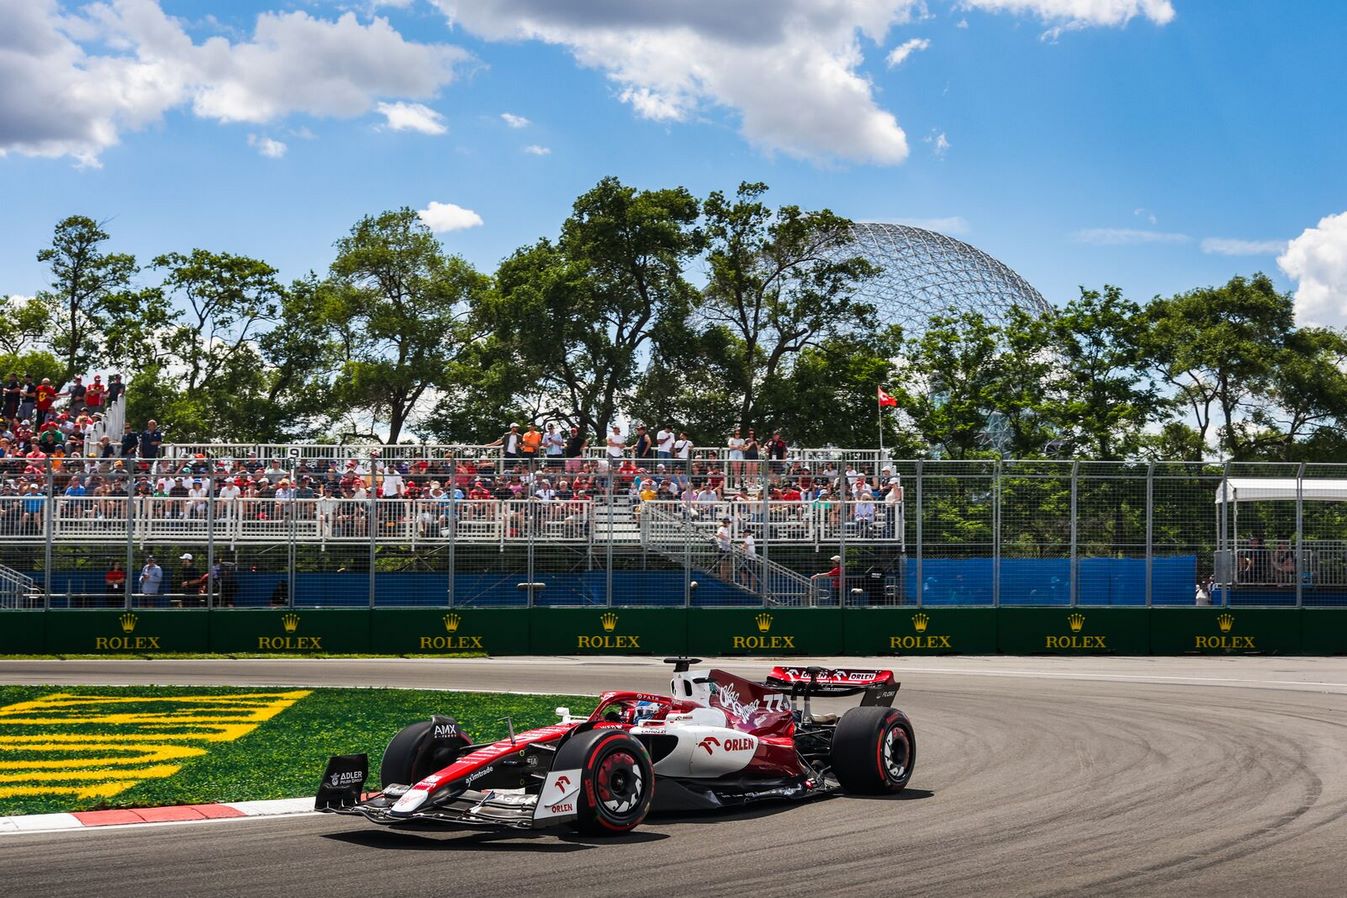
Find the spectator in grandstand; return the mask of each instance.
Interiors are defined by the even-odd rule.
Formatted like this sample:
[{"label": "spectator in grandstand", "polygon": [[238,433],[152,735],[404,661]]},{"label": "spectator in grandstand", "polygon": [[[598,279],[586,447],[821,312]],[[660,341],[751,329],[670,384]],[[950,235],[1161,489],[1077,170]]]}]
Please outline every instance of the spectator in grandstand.
[{"label": "spectator in grandstand", "polygon": [[269,459],[262,475],[274,486],[280,483],[281,480],[288,478],[285,470],[277,459]]},{"label": "spectator in grandstand", "polygon": [[204,600],[199,598],[203,593],[209,577],[199,572],[195,566],[194,557],[191,553],[185,553],[179,557],[180,562],[177,581],[177,591],[182,594],[182,605],[187,606],[204,604]]},{"label": "spectator in grandstand", "polygon": [[728,517],[723,517],[713,539],[718,555],[717,567],[719,575],[722,580],[730,580],[732,573],[732,557],[733,541],[731,525],[733,520]]},{"label": "spectator in grandstand", "polygon": [[736,583],[751,591],[757,591],[759,587],[759,580],[755,568],[757,560],[755,540],[751,531],[745,529],[737,546],[738,552],[736,563],[737,568],[735,578]]},{"label": "spectator in grandstand", "polygon": [[676,437],[676,435],[671,426],[665,425],[660,428],[656,434],[655,439],[655,454],[658,459],[671,459],[673,456],[673,447]]},{"label": "spectator in grandstand", "polygon": [[741,428],[736,426],[727,441],[727,455],[731,485],[736,486],[742,484],[744,451],[745,441],[741,434]]},{"label": "spectator in grandstand", "polygon": [[520,436],[520,457],[531,465],[538,458],[542,442],[542,436],[534,423],[528,423],[525,433]]},{"label": "spectator in grandstand", "polygon": [[622,435],[619,425],[613,424],[606,440],[606,451],[608,459],[612,462],[622,458],[625,454],[628,448]]},{"label": "spectator in grandstand", "polygon": [[556,427],[555,423],[548,423],[542,441],[543,451],[548,467],[557,467],[561,465],[565,452],[565,440]]},{"label": "spectator in grandstand", "polygon": [[105,404],[110,407],[120,399],[126,392],[126,387],[122,382],[122,378],[120,374],[111,374],[105,399]]},{"label": "spectator in grandstand", "polygon": [[188,518],[205,518],[208,513],[208,489],[201,479],[194,479],[188,490],[186,511]]},{"label": "spectator in grandstand", "polygon": [[566,438],[564,451],[565,459],[565,469],[568,474],[578,473],[582,469],[584,453],[588,446],[588,437],[582,434],[579,427],[573,425],[570,429],[570,435]]},{"label": "spectator in grandstand", "polygon": [[842,572],[841,564],[842,558],[838,555],[831,556],[832,567],[829,571],[813,575],[811,579],[813,590],[819,600],[835,597],[840,597]]},{"label": "spectator in grandstand", "polygon": [[146,422],[146,427],[139,435],[137,450],[140,459],[150,461],[152,465],[159,456],[160,450],[164,437],[163,432],[159,429],[157,421],[151,419]]},{"label": "spectator in grandstand", "polygon": [[83,382],[83,375],[74,375],[73,380],[66,394],[69,399],[69,410],[72,414],[76,414],[82,410],[85,406],[85,402],[87,389]]},{"label": "spectator in grandstand", "polygon": [[146,597],[146,604],[152,606],[157,604],[163,576],[162,568],[158,565],[154,556],[147,556],[146,562],[140,574],[138,584],[140,593]]},{"label": "spectator in grandstand", "polygon": [[53,406],[55,399],[62,395],[56,387],[52,385],[50,378],[43,378],[41,382],[35,389],[35,421],[39,426],[53,415]]},{"label": "spectator in grandstand", "polygon": [[93,380],[88,386],[84,396],[84,405],[92,412],[100,412],[103,408],[107,390],[101,381],[101,375],[93,375]]},{"label": "spectator in grandstand", "polygon": [[638,434],[634,447],[634,454],[636,458],[641,459],[654,458],[654,442],[645,425],[642,424],[637,427]]},{"label": "spectator in grandstand", "polygon": [[680,466],[686,469],[690,461],[693,445],[686,432],[680,432],[673,446],[674,457],[680,462]]},{"label": "spectator in grandstand", "polygon": [[136,457],[140,440],[140,436],[134,429],[130,423],[126,424],[124,433],[121,438],[120,445],[120,455],[124,458]]},{"label": "spectator in grandstand", "polygon": [[502,447],[502,456],[506,459],[514,459],[519,457],[521,452],[519,425],[512,422],[507,433],[497,440],[489,444],[488,447]]},{"label": "spectator in grandstand", "polygon": [[17,417],[21,420],[33,420],[37,399],[37,385],[31,375],[25,374],[20,386],[20,399]]},{"label": "spectator in grandstand", "polygon": [[779,431],[775,431],[766,445],[768,456],[771,460],[771,470],[778,473],[784,470],[784,464],[788,449],[788,444]]},{"label": "spectator in grandstand", "polygon": [[24,533],[38,533],[43,529],[46,503],[46,496],[40,484],[36,482],[30,482],[27,488],[27,492],[23,494],[20,528]]},{"label": "spectator in grandstand", "polygon": [[112,595],[118,595],[124,592],[127,577],[126,572],[121,561],[113,561],[111,567],[105,574],[105,592]]},{"label": "spectator in grandstand", "polygon": [[760,473],[758,462],[760,455],[760,445],[752,428],[750,428],[744,438],[743,453],[744,463],[743,467],[744,477],[750,480],[758,480]]},{"label": "spectator in grandstand", "polygon": [[862,490],[857,499],[854,509],[854,521],[862,535],[868,534],[875,521],[876,508],[873,493],[867,488]]},{"label": "spectator in grandstand", "polygon": [[903,490],[899,476],[894,476],[887,477],[884,497],[885,517],[885,536],[891,538],[897,535],[899,512],[903,499]]},{"label": "spectator in grandstand", "polygon": [[0,402],[0,417],[4,418],[4,422],[12,422],[17,416],[22,392],[21,383],[16,372],[11,372],[6,378],[3,384],[3,396]]}]

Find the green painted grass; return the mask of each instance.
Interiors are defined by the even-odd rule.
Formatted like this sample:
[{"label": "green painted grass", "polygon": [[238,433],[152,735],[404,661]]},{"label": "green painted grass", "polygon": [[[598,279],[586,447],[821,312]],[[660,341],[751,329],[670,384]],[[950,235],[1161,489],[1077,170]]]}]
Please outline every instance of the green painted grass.
[{"label": "green painted grass", "polygon": [[[0,752],[0,816],[6,815],[300,797],[313,794],[330,755],[364,752],[370,755],[371,787],[377,785],[379,760],[386,743],[401,727],[435,713],[450,713],[478,743],[505,736],[504,716],[511,715],[517,731],[555,722],[557,705],[587,710],[595,699],[572,696],[528,696],[486,693],[380,689],[313,689],[311,694],[235,741],[205,744],[206,755],[185,760],[180,771],[166,778],[147,779],[109,798],[81,798],[69,795],[4,796],[3,786],[35,783],[24,772],[34,770],[34,763],[63,756],[40,745]],[[0,708],[52,694],[143,697],[153,710],[155,698],[295,691],[289,687],[226,688],[210,687],[0,687]],[[9,724],[0,719],[0,744],[17,745],[6,738],[22,733],[115,734],[135,731],[109,722],[66,722],[38,727]],[[113,770],[94,766],[82,770]]]}]

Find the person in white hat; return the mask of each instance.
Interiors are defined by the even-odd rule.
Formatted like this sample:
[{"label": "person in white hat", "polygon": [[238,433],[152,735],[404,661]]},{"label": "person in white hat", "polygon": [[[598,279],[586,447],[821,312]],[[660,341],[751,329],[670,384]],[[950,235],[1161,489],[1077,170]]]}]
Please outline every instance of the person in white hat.
[{"label": "person in white hat", "polygon": [[829,571],[813,575],[810,580],[814,584],[813,593],[819,602],[827,599],[830,605],[832,597],[840,597],[841,593],[842,565],[842,559],[840,555],[835,555],[830,558],[833,566]]},{"label": "person in white hat", "polygon": [[184,553],[179,557],[180,563],[177,580],[178,590],[182,595],[182,602],[184,606],[202,604],[200,597],[208,577],[199,573],[194,564],[194,556],[190,553]]}]

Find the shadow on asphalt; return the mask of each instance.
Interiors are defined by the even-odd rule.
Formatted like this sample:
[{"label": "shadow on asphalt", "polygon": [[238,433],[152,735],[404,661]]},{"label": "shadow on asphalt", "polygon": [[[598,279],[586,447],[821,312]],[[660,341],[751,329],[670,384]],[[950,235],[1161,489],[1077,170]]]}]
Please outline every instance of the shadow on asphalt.
[{"label": "shadow on asphalt", "polygon": [[804,804],[811,804],[819,800],[860,801],[895,801],[918,800],[934,797],[935,791],[909,788],[895,795],[838,795],[830,799],[818,798],[801,801],[782,800],[760,802],[742,808],[712,809],[701,811],[669,812],[653,812],[647,820],[648,824],[695,824],[719,821],[750,820],[773,816],[790,811]]},{"label": "shadow on asphalt", "polygon": [[639,844],[660,841],[669,837],[665,834],[639,830],[621,836],[592,838],[564,831],[464,833],[460,830],[428,827],[420,832],[434,833],[436,837],[421,835],[409,828],[362,830],[323,834],[324,838],[362,847],[391,850],[442,851],[460,850],[544,853],[567,853],[589,849],[601,844]]}]

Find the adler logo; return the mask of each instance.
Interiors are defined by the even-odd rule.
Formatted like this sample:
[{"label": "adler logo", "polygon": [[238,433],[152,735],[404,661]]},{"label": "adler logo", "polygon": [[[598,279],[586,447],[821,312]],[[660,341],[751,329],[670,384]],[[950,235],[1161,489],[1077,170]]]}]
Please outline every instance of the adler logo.
[{"label": "adler logo", "polygon": [[358,771],[344,771],[331,774],[329,778],[329,785],[333,788],[346,788],[357,785],[363,784],[366,775]]}]

